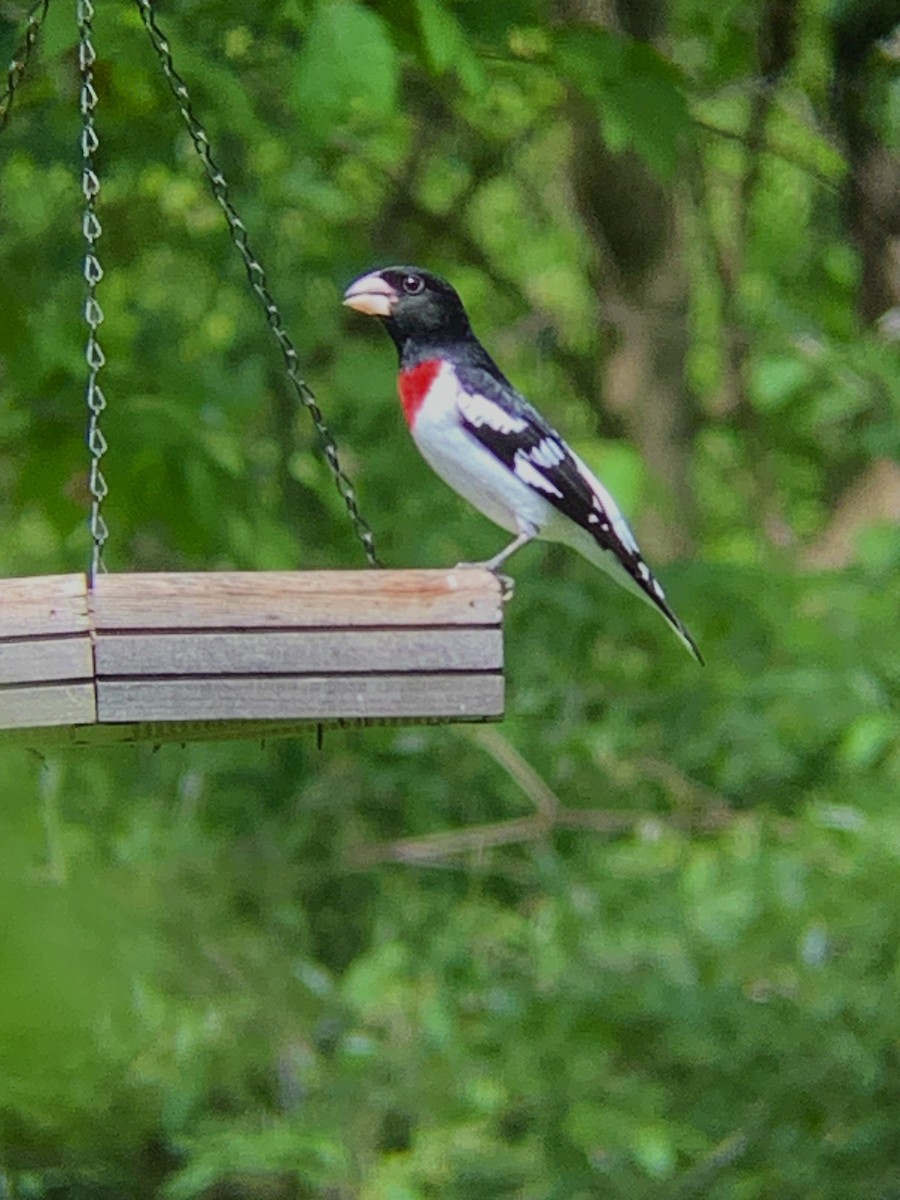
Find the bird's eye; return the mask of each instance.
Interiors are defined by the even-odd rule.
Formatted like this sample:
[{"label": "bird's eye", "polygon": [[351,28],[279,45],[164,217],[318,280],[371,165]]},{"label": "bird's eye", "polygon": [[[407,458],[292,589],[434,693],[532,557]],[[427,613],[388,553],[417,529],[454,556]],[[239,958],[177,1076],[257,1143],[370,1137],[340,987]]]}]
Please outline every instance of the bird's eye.
[{"label": "bird's eye", "polygon": [[424,280],[418,275],[411,274],[404,277],[402,284],[404,292],[409,295],[416,295],[422,292],[424,288]]}]

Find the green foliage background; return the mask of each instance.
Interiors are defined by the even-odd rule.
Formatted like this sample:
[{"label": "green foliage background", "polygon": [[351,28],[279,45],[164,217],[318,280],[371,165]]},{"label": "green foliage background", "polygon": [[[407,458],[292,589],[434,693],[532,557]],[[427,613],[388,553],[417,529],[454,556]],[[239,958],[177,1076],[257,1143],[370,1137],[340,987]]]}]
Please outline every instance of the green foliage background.
[{"label": "green foliage background", "polygon": [[[491,1199],[900,1197],[898,1090],[900,536],[895,522],[858,519],[840,562],[821,554],[844,494],[900,450],[898,343],[856,315],[864,270],[847,229],[848,164],[829,115],[832,6],[820,0],[797,9],[796,48],[753,143],[763,4],[672,0],[655,45],[535,2],[172,0],[159,15],[330,422],[388,565],[440,565],[494,553],[498,531],[453,499],[415,456],[393,397],[393,353],[380,331],[340,308],[346,282],[374,264],[416,261],[451,277],[506,371],[565,430],[622,501],[710,665],[700,672],[654,616],[562,550],[529,548],[516,563],[517,593],[508,615],[509,715],[502,727],[339,731],[285,742],[67,752],[0,748],[0,1192],[19,1197]],[[277,356],[132,5],[97,4],[106,424],[111,569],[351,567],[363,564],[305,415],[294,411]],[[87,565],[76,36],[69,7],[56,4],[0,145],[0,574],[74,571]],[[663,480],[647,465],[634,439],[654,423],[607,405],[602,383],[621,342],[611,276],[572,189],[580,136],[594,138],[658,187],[679,238],[664,258],[684,267],[684,453]],[[866,121],[888,153],[899,144],[900,87],[886,50],[869,64]],[[0,6],[0,51],[13,52],[20,12]]]}]

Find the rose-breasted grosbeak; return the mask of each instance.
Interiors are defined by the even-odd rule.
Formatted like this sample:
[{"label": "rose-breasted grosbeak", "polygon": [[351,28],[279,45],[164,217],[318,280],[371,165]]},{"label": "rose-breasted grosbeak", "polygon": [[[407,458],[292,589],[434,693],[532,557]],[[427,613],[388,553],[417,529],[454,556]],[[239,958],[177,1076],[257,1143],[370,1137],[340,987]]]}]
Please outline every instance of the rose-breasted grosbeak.
[{"label": "rose-breasted grosbeak", "polygon": [[613,498],[543,417],[511,385],[474,335],[458,293],[446,281],[417,267],[397,266],[367,274],[354,281],[344,294],[344,305],[381,319],[398,348],[400,400],[415,443],[430,466],[448,484],[496,524],[516,535],[514,540],[484,566],[495,571],[518,549],[535,538],[567,544],[661,612],[690,653],[701,663],[703,659],[691,635],[669,605],[662,588],[643,559],[634,536]]}]

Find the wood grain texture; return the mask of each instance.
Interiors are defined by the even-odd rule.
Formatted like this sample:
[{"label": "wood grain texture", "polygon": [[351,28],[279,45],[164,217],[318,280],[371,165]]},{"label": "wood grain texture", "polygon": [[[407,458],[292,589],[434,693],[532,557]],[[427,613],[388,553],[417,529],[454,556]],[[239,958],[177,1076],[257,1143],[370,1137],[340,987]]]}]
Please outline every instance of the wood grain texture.
[{"label": "wood grain texture", "polygon": [[[275,631],[173,633],[101,634],[96,641],[97,676],[194,675],[276,675],[313,673],[500,670],[502,666],[502,634],[499,628],[469,628],[305,631],[284,633]],[[3,662],[0,646],[0,675]]]},{"label": "wood grain texture", "polygon": [[13,641],[0,641],[0,685],[63,681],[92,681],[94,668],[91,642],[88,634],[55,638],[29,638]]},{"label": "wood grain texture", "polygon": [[204,720],[264,719],[326,720],[332,718],[456,718],[501,716],[504,709],[504,684],[501,674],[310,676],[299,679],[196,679],[105,681],[98,682],[98,717],[101,722],[154,722]]},{"label": "wood grain texture", "polygon": [[152,574],[101,575],[90,592],[83,574],[0,581],[0,742],[21,741],[25,744],[100,745],[123,741],[184,741],[285,736],[307,724],[500,719],[504,702],[501,584],[483,568],[449,570]]},{"label": "wood grain texture", "polygon": [[0,688],[0,728],[17,729],[45,726],[72,726],[92,723],[97,720],[94,687],[92,681],[62,685],[44,685]]},{"label": "wood grain texture", "polygon": [[95,581],[91,604],[97,630],[199,629],[373,627],[448,625],[499,625],[501,620],[501,585],[496,576],[482,568],[462,568],[450,570],[390,570],[299,572],[238,572],[102,575]]},{"label": "wood grain texture", "polygon": [[88,631],[87,578],[82,574],[0,580],[0,638],[61,634]]},{"label": "wood grain texture", "polygon": [[[264,743],[276,738],[313,737],[318,726],[327,731],[341,729],[362,729],[373,726],[438,725],[447,723],[447,718],[418,716],[414,718],[405,717],[376,719],[352,718],[261,720],[244,719],[117,723],[51,726],[4,729],[0,724],[0,745],[63,748],[103,747],[136,743],[165,744],[246,740]],[[474,714],[454,718],[454,722],[484,724],[502,719],[502,712],[488,715]]]}]

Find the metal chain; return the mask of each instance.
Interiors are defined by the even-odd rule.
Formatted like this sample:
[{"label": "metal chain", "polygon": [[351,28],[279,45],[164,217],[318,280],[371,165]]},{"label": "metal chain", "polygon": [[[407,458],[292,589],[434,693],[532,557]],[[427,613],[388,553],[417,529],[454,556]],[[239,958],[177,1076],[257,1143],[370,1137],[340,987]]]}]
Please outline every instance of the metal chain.
[{"label": "metal chain", "polygon": [[106,406],[106,400],[98,381],[98,375],[106,361],[97,337],[97,331],[104,318],[102,309],[96,297],[96,287],[104,275],[96,251],[96,244],[103,232],[96,211],[96,202],[100,186],[93,159],[100,145],[94,123],[97,95],[93,80],[93,69],[96,57],[92,41],[94,10],[92,0],[76,0],[76,7],[79,39],[78,58],[81,84],[80,93],[82,172],[82,190],[84,198],[83,225],[85,252],[83,272],[86,284],[84,316],[88,331],[85,354],[88,370],[86,397],[88,412],[87,441],[90,456],[89,491],[91,496],[90,531],[92,540],[91,581],[105,568],[102,555],[109,533],[100,509],[108,491],[100,462],[107,449],[107,443],[100,427],[100,417]]},{"label": "metal chain", "polygon": [[135,0],[145,27],[158,56],[165,76],[207,175],[213,194],[226,219],[234,244],[242,260],[252,289],[262,305],[268,325],[281,351],[287,376],[299,401],[308,411],[319,436],[322,449],[339,493],[343,499],[352,525],[369,564],[374,567],[381,565],[377,557],[372,529],[361,514],[353,485],[341,466],[335,441],[326,423],[314,393],[300,374],[298,353],[286,330],[282,315],[268,288],[266,272],[250,244],[246,228],[230,200],[228,184],[212,155],[209,138],[195,112],[186,84],[175,68],[169,43],[156,21],[151,0]]},{"label": "metal chain", "polygon": [[40,0],[29,13],[22,43],[16,50],[8,66],[6,87],[0,96],[0,133],[4,130],[8,123],[17,88],[26,71],[31,53],[37,40],[41,26],[47,14],[50,0]]}]

